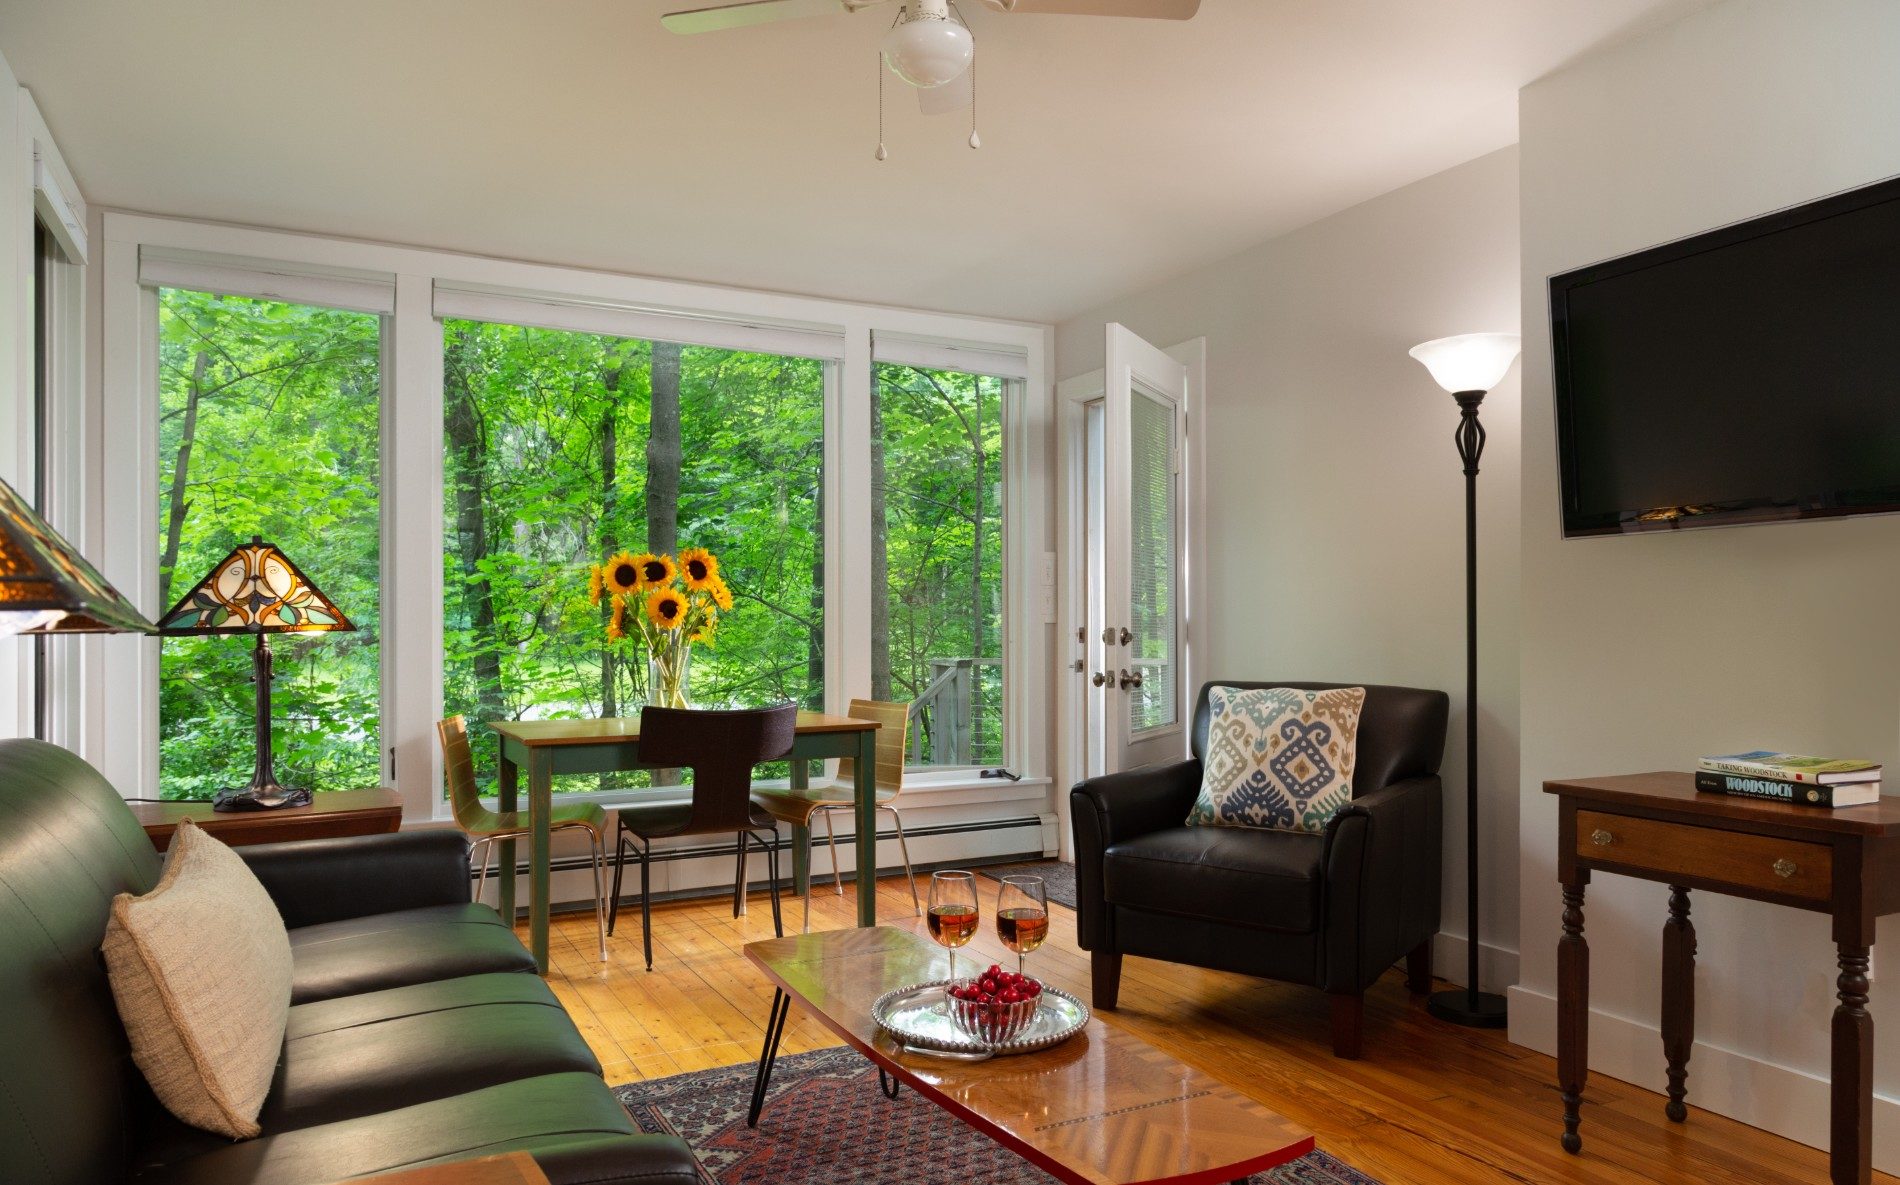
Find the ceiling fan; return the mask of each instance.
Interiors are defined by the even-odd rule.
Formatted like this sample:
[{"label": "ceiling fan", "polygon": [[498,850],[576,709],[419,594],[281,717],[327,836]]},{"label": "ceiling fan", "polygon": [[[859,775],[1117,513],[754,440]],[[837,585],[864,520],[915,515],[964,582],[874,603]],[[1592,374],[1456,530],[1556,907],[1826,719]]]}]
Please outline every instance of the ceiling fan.
[{"label": "ceiling fan", "polygon": [[[974,37],[951,0],[907,0],[881,44],[881,57],[890,70],[919,92],[920,105],[926,114],[938,114],[974,105]],[[677,34],[695,34],[783,20],[858,12],[892,0],[743,0],[734,3],[670,12],[662,17],[663,26]],[[976,0],[994,11],[1009,13],[1133,17],[1187,21],[1196,14],[1201,0]],[[880,72],[880,140],[876,156],[881,161],[887,156],[882,140],[882,68]],[[970,146],[979,148],[973,113]]]}]

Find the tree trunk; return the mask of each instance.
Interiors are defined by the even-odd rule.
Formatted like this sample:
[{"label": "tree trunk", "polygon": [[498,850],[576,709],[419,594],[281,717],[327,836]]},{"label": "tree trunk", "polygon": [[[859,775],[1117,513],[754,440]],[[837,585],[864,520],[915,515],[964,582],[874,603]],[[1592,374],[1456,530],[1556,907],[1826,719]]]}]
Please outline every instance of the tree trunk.
[{"label": "tree trunk", "polygon": [[[646,495],[647,549],[657,554],[676,553],[678,549],[677,515],[682,458],[680,407],[681,351],[680,344],[656,341],[652,343],[650,378],[650,425],[646,451],[647,467]],[[679,781],[678,769],[655,769],[652,774],[653,785],[668,785]]]},{"label": "tree trunk", "polygon": [[887,702],[893,700],[890,625],[886,460],[880,384],[874,384],[871,403],[870,460],[870,482],[871,549],[870,568],[871,596],[870,636],[871,646],[871,699]]},{"label": "tree trunk", "polygon": [[677,521],[682,455],[680,408],[681,346],[677,343],[654,342],[652,346],[650,428],[646,449],[647,467],[646,504],[648,550],[657,553],[676,553],[678,548]]},{"label": "tree trunk", "polygon": [[486,447],[480,417],[466,372],[456,354],[467,348],[466,331],[457,333],[451,344],[446,422],[456,510],[457,551],[464,580],[462,594],[475,639],[473,663],[478,715],[486,721],[506,718],[492,588],[480,573],[480,565],[489,555],[485,515],[485,473]]},{"label": "tree trunk", "polygon": [[[608,348],[602,367],[601,382],[606,397],[600,425],[600,465],[602,497],[600,522],[599,561],[604,564],[618,551],[617,510],[617,427],[622,379],[626,365],[620,342]],[[616,688],[616,656],[611,644],[606,639],[605,628],[612,615],[611,596],[603,596],[600,606],[602,623],[600,662],[601,716],[608,718],[617,717],[619,710]],[[601,788],[607,788],[610,775],[603,773],[600,777]]]},{"label": "tree trunk", "polygon": [[161,601],[168,609],[174,600],[172,582],[180,548],[182,527],[191,505],[185,496],[204,377],[210,360],[207,352],[201,350],[196,354],[188,386],[186,406],[169,498],[165,543],[160,565]]}]

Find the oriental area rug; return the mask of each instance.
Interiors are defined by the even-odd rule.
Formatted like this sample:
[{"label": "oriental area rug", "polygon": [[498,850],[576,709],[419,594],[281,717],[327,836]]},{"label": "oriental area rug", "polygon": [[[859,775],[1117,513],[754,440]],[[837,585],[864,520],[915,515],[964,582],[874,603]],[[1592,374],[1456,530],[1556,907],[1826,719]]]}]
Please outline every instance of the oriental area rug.
[{"label": "oriental area rug", "polygon": [[[907,1089],[894,1102],[881,1096],[875,1067],[857,1052],[843,1047],[779,1057],[775,1067],[766,1108],[758,1130],[748,1129],[744,1120],[756,1069],[751,1063],[615,1087],[615,1093],[642,1132],[678,1135],[694,1149],[707,1185],[937,1185],[1053,1185],[1055,1179]],[[1248,1180],[1253,1185],[1380,1185],[1377,1181],[1318,1151]]]}]

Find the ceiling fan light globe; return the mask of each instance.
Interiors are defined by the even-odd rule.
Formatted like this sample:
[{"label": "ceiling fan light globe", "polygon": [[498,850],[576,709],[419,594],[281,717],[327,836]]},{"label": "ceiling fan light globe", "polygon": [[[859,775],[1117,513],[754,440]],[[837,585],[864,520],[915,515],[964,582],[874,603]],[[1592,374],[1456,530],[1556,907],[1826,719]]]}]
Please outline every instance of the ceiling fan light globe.
[{"label": "ceiling fan light globe", "polygon": [[960,23],[930,14],[921,12],[892,27],[883,40],[882,53],[890,69],[906,82],[919,88],[932,88],[946,84],[960,75],[969,67],[973,54],[973,39],[970,31]]}]

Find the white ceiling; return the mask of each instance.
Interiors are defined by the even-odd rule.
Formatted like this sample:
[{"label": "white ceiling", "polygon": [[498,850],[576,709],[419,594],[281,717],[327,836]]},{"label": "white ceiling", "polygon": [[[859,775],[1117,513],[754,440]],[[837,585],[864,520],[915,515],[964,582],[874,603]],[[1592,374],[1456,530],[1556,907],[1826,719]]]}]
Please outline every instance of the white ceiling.
[{"label": "white ceiling", "polygon": [[0,0],[0,51],[37,97],[89,200],[109,206],[908,306],[1049,321],[1171,276],[1516,140],[1516,89],[1596,46],[1680,16],[1711,0],[1208,0],[1190,23],[1002,14],[964,5],[977,36],[982,150],[972,151],[960,116],[922,117],[902,83],[886,80],[888,161],[876,162],[875,50],[890,8],[681,38],[659,27],[666,0],[144,0]]}]

